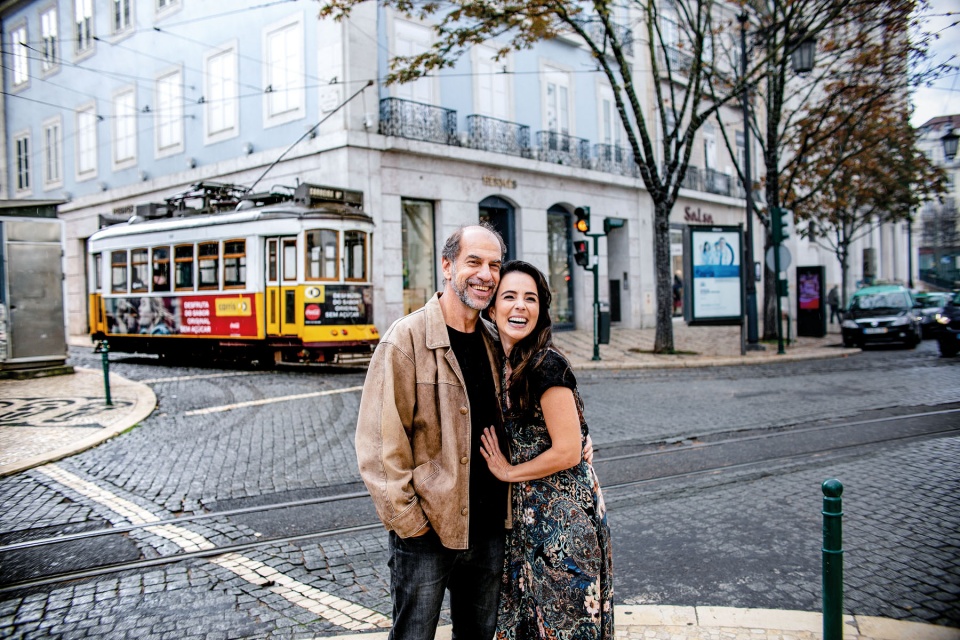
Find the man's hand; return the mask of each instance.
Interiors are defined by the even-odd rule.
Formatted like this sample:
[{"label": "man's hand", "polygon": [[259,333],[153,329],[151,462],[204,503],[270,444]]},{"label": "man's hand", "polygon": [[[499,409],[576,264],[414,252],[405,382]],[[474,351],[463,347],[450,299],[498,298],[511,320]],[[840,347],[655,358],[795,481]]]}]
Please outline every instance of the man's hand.
[{"label": "man's hand", "polygon": [[500,450],[496,433],[492,427],[486,428],[481,436],[481,453],[486,461],[491,472],[496,478],[504,482],[510,482],[510,471],[514,468],[509,463]]}]

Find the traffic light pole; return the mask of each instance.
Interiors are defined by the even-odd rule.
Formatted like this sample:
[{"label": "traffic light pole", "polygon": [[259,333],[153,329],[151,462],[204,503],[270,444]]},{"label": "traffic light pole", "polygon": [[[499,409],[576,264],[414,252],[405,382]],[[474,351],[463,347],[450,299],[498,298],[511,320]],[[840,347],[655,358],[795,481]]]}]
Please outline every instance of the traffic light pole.
[{"label": "traffic light pole", "polygon": [[599,352],[599,316],[600,312],[599,301],[599,254],[598,250],[599,242],[599,237],[606,234],[585,234],[593,239],[593,263],[590,268],[593,273],[593,355],[592,360],[597,361],[601,360]]}]

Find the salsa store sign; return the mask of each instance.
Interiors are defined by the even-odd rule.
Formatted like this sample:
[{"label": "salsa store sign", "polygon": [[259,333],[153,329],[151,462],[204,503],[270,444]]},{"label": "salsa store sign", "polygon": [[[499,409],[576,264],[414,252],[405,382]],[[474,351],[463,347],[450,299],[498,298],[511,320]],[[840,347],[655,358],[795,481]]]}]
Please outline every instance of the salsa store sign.
[{"label": "salsa store sign", "polygon": [[305,291],[303,313],[305,325],[353,325],[372,324],[372,288],[368,285],[328,285],[308,287]]},{"label": "salsa store sign", "polygon": [[104,300],[109,335],[187,335],[227,337],[258,337],[254,295],[242,294],[235,296],[219,296],[161,297],[154,296],[110,298]]}]

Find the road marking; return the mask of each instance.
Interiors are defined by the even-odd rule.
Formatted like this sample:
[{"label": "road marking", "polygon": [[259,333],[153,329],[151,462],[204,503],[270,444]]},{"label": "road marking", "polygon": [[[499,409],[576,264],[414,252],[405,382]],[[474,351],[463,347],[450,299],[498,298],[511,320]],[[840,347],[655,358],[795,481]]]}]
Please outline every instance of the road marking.
[{"label": "road marking", "polygon": [[256,371],[250,372],[235,372],[215,373],[198,375],[157,378],[136,381],[145,384],[151,384],[184,381],[229,377],[259,375],[263,375],[264,372]]},{"label": "road marking", "polygon": [[200,409],[192,410],[184,412],[184,416],[204,415],[219,412],[223,412],[246,407],[259,406],[276,403],[344,393],[348,393],[362,391],[363,386],[355,386],[342,389],[331,390],[286,396],[249,401]]},{"label": "road marking", "polygon": [[[236,553],[227,553],[210,559],[209,562],[229,570],[243,579],[260,587],[269,587],[270,591],[334,624],[350,630],[358,631],[389,627],[391,623],[387,617],[375,611],[343,599],[296,580],[274,569],[266,564]],[[159,516],[61,468],[53,462],[35,469],[48,477],[104,506],[132,523],[145,523],[161,521]],[[188,552],[217,548],[214,544],[201,535],[177,525],[167,524],[144,528],[172,542]]]}]

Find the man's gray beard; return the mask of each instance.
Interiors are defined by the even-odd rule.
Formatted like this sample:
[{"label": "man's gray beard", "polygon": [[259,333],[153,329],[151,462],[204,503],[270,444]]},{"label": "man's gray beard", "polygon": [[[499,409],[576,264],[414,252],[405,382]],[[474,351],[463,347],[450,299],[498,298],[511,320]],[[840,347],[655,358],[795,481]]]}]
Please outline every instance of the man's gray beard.
[{"label": "man's gray beard", "polygon": [[451,281],[452,287],[458,297],[464,304],[470,308],[481,312],[489,306],[489,302],[479,307],[477,301],[469,297],[467,290],[468,284],[463,288],[461,289],[457,287],[455,276]]}]

